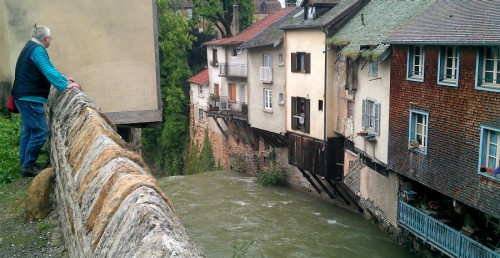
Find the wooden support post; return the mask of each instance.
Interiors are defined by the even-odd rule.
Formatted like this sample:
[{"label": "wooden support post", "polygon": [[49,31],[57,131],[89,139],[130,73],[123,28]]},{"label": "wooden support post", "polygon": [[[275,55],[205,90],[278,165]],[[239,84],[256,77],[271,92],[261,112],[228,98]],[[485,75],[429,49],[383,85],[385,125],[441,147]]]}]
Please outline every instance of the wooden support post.
[{"label": "wooden support post", "polygon": [[217,126],[221,132],[225,139],[226,140],[228,140],[228,138],[226,134],[220,125],[216,116],[213,117],[213,118],[216,123]]},{"label": "wooden support post", "polygon": [[336,192],[343,200],[347,205],[350,205],[350,202],[347,197],[346,197],[342,194],[334,183],[335,182],[333,182],[329,179],[325,179],[330,185],[334,190],[334,192]]},{"label": "wooden support post", "polygon": [[223,118],[223,121],[224,123],[228,129],[230,133],[237,143],[239,143],[240,139],[239,141],[239,134],[235,134],[227,122],[225,118]]},{"label": "wooden support post", "polygon": [[321,194],[321,191],[311,179],[309,175],[303,170],[300,168],[298,168],[299,170],[302,174],[307,180],[314,188],[317,192],[319,194]]},{"label": "wooden support post", "polygon": [[334,199],[334,196],[323,183],[319,177],[318,179],[318,176],[314,174],[311,174],[311,175],[320,185],[325,191],[330,198],[333,199]]},{"label": "wooden support post", "polygon": [[245,142],[249,144],[252,150],[256,149],[255,148],[255,145],[250,140],[247,135],[245,128],[244,130],[244,125],[240,122],[242,121],[236,121],[237,126],[238,130],[238,131],[242,131],[242,134]]}]

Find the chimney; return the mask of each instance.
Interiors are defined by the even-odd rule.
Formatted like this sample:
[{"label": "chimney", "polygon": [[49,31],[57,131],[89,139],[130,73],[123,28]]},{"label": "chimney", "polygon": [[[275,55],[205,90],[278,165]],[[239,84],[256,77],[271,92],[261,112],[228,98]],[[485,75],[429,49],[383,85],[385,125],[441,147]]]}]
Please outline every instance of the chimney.
[{"label": "chimney", "polygon": [[239,32],[239,8],[237,0],[234,0],[233,7],[233,36],[237,35]]}]

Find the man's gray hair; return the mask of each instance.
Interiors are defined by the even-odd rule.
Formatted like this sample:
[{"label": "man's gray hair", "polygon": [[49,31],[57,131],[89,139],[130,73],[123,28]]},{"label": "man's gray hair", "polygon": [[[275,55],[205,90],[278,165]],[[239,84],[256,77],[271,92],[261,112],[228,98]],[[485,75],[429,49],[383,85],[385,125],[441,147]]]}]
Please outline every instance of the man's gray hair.
[{"label": "man's gray hair", "polygon": [[39,26],[35,26],[32,31],[32,37],[40,41],[43,41],[45,37],[51,36],[50,35],[50,30],[47,26],[41,25]]}]

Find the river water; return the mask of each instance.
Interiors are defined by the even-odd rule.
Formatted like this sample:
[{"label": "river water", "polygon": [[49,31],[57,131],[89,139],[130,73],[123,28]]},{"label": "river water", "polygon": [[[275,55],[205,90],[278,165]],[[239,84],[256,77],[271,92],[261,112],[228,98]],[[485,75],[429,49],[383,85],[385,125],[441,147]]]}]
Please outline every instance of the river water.
[{"label": "river water", "polygon": [[287,187],[264,187],[259,185],[255,177],[231,171],[218,171],[194,175],[166,177],[158,180],[161,187],[173,204],[183,224],[188,231],[192,239],[202,250],[207,257],[232,257],[243,252],[245,257],[417,257],[407,249],[400,246],[362,217],[304,193]]}]

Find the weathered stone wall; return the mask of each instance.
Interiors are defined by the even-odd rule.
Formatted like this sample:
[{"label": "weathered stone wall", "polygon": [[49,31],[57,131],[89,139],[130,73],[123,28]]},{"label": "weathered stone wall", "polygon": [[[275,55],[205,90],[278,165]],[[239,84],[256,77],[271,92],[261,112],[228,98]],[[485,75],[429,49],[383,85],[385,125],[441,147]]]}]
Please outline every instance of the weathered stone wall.
[{"label": "weathered stone wall", "polygon": [[152,176],[140,156],[126,149],[124,141],[115,133],[116,129],[83,92],[73,88],[60,93],[55,91],[51,92],[47,109],[50,129],[51,161],[56,170],[55,196],[60,217],[64,241],[70,257],[202,257],[201,252],[190,239],[185,229],[176,215],[173,207]]}]

